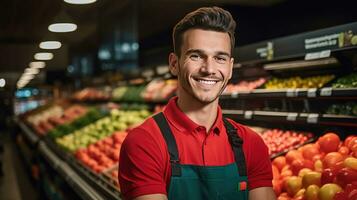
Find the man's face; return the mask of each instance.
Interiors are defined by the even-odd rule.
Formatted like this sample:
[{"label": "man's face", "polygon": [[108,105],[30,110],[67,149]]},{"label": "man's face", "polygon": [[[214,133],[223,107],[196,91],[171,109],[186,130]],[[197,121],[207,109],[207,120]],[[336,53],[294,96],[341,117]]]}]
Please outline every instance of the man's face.
[{"label": "man's face", "polygon": [[231,58],[231,50],[230,37],[227,33],[198,29],[190,29],[183,34],[182,38],[181,55],[178,59],[175,54],[170,54],[170,68],[172,73],[178,76],[179,86],[179,96],[190,96],[202,103],[206,104],[215,101],[224,89],[231,77],[233,64],[233,58]]}]

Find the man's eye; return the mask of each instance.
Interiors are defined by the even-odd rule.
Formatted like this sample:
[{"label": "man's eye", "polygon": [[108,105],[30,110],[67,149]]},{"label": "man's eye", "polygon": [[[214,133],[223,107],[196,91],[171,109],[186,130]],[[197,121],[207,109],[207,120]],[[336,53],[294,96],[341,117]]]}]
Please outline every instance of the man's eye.
[{"label": "man's eye", "polygon": [[217,62],[222,63],[223,63],[227,62],[228,58],[220,56],[216,57]]},{"label": "man's eye", "polygon": [[195,60],[199,60],[201,57],[197,54],[192,54],[191,56],[190,54],[190,59]]}]

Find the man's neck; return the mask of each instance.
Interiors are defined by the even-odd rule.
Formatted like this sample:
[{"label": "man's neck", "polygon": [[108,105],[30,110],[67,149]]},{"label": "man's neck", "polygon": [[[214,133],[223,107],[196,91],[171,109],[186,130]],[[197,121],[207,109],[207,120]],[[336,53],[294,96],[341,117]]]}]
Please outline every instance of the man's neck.
[{"label": "man's neck", "polygon": [[177,105],[181,110],[183,112],[195,123],[205,127],[208,133],[212,127],[215,122],[217,117],[218,99],[208,104],[203,104],[190,96],[190,97],[185,96],[180,98],[180,94],[177,101]]}]

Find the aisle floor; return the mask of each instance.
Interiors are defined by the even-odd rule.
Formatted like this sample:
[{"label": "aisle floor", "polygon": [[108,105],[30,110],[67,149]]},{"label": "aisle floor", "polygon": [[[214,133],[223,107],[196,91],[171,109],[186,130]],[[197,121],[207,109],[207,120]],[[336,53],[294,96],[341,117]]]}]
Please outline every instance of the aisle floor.
[{"label": "aisle floor", "polygon": [[8,133],[0,132],[0,142],[2,142],[4,147],[4,152],[0,155],[3,165],[3,171],[4,173],[2,177],[0,174],[0,200],[20,200],[24,199],[29,200],[34,200],[39,199],[37,192],[33,185],[22,161],[19,153],[16,149],[15,144]]}]

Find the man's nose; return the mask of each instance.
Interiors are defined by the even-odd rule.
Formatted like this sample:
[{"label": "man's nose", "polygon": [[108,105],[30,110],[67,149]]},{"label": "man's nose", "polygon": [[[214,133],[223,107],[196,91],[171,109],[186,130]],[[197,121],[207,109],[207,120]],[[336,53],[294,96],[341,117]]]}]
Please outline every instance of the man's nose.
[{"label": "man's nose", "polygon": [[205,59],[204,60],[201,67],[201,72],[208,74],[214,74],[215,72],[215,65],[214,60],[213,58],[209,58],[209,57]]}]

